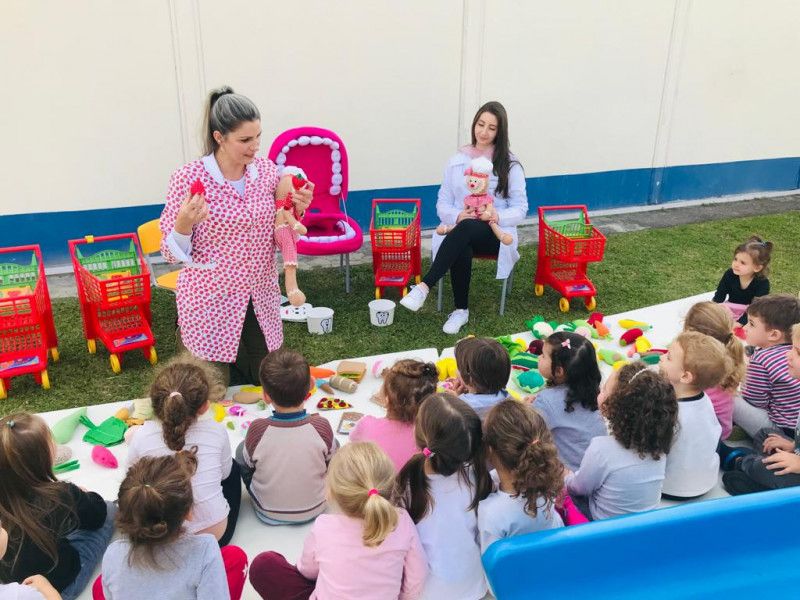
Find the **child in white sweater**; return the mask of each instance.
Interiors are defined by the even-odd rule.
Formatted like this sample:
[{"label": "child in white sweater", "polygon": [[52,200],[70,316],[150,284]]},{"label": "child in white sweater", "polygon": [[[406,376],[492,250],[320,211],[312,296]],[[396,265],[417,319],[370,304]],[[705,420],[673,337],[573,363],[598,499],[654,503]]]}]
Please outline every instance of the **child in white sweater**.
[{"label": "child in white sweater", "polygon": [[649,370],[644,363],[636,362],[625,366],[610,376],[599,398],[601,412],[608,419],[610,434],[593,438],[577,472],[566,475],[566,485],[575,502],[589,518],[595,520],[658,508],[667,464],[666,455],[670,450],[677,421],[678,405],[673,388],[663,377]]}]

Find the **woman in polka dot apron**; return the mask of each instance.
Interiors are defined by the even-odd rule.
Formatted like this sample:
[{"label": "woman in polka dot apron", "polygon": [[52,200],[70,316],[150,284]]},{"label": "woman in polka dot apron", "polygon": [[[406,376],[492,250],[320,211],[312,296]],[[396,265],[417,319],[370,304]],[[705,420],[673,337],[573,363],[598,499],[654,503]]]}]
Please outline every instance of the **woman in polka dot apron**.
[{"label": "woman in polka dot apron", "polygon": [[[185,267],[180,274],[177,287],[178,343],[199,358],[219,364],[229,384],[258,384],[258,368],[264,356],[282,346],[283,334],[280,313],[280,294],[275,256],[274,226],[275,216],[275,192],[280,179],[276,165],[266,157],[257,157],[261,136],[260,113],[249,99],[225,87],[210,92],[206,109],[205,156],[180,167],[171,177],[165,206],[161,216],[162,254],[169,263],[183,262]],[[313,196],[313,183],[292,195],[299,215],[307,208]]]}]

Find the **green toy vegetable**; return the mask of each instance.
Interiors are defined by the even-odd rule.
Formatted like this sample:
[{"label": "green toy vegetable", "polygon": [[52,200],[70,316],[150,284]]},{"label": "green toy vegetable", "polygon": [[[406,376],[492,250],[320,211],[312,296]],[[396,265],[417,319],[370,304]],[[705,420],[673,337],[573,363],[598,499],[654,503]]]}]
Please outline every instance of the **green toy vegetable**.
[{"label": "green toy vegetable", "polygon": [[99,425],[95,425],[87,416],[83,415],[79,421],[89,429],[84,435],[83,441],[93,445],[113,446],[122,442],[127,426],[123,421],[113,416],[108,418]]},{"label": "green toy vegetable", "polygon": [[80,421],[81,417],[86,416],[87,411],[87,407],[83,407],[66,416],[53,425],[51,429],[54,441],[58,444],[66,444],[70,442]]}]

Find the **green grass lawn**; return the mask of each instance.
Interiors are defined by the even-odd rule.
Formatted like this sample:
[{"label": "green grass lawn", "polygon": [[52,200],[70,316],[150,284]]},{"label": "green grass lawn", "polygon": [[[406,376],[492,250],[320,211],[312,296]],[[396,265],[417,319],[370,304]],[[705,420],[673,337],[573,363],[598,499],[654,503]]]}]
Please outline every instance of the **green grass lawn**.
[{"label": "green grass lawn", "polygon": [[[609,236],[604,262],[590,266],[590,276],[598,289],[598,310],[608,315],[713,290],[724,270],[728,267],[734,246],[756,232],[776,244],[770,277],[773,291],[797,293],[800,289],[800,272],[797,261],[800,212],[794,211],[781,214],[725,220]],[[284,323],[286,345],[302,352],[314,365],[336,359],[428,347],[447,348],[458,338],[442,333],[441,327],[453,304],[448,281],[443,315],[435,312],[435,290],[422,311],[414,314],[398,306],[393,326],[379,329],[370,325],[367,304],[374,296],[371,264],[353,268],[353,291],[347,296],[343,290],[343,279],[338,268],[300,272],[301,285],[312,304],[330,306],[335,310],[333,334],[318,337],[308,334],[305,323]],[[53,388],[45,392],[35,385],[31,376],[14,379],[11,396],[0,403],[0,414],[22,409],[39,412],[87,404],[117,401],[145,395],[154,370],[141,353],[133,352],[123,357],[123,372],[117,376],[110,370],[107,351],[100,346],[95,356],[87,352],[76,298],[54,300],[54,308],[61,360],[48,368]],[[550,318],[560,318],[557,293],[547,288],[543,297],[534,297],[532,280],[536,264],[536,246],[523,247],[504,318],[498,315],[500,283],[493,279],[495,264],[481,260],[475,264],[471,294],[471,321],[462,332],[494,336],[525,330],[524,321],[538,313]],[[152,302],[157,350],[162,361],[175,354],[175,306],[173,294],[155,289]],[[581,302],[574,302],[570,314],[574,319],[587,314]]]}]

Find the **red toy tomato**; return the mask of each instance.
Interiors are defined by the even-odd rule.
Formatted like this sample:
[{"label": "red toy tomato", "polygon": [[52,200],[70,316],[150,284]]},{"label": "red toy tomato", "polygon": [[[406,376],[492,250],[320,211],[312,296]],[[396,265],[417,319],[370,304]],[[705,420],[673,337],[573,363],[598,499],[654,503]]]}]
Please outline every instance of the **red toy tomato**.
[{"label": "red toy tomato", "polygon": [[205,193],[205,189],[203,183],[198,179],[191,184],[190,190],[190,195],[192,196],[197,195],[201,195]]},{"label": "red toy tomato", "polygon": [[300,175],[292,175],[292,184],[294,189],[298,190],[302,188],[306,183],[305,178]]}]

